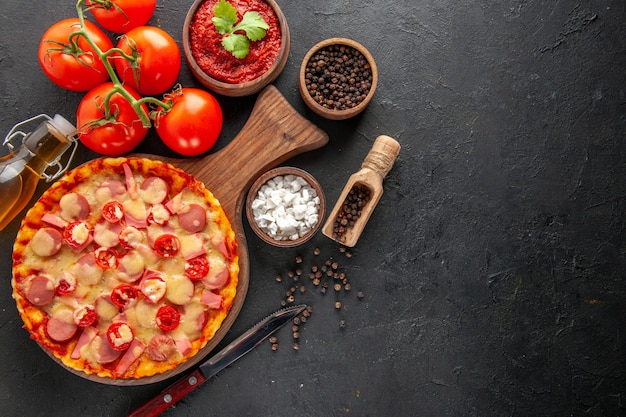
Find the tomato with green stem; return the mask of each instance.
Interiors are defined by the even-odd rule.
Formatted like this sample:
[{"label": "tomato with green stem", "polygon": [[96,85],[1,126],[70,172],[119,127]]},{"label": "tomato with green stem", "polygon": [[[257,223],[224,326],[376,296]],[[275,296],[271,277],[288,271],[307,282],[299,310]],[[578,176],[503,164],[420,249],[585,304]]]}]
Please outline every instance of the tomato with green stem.
[{"label": "tomato with green stem", "polygon": [[[109,74],[98,53],[87,40],[81,30],[80,20],[76,18],[69,18],[58,22],[49,27],[41,38],[38,49],[38,61],[43,71],[50,80],[60,87],[68,90],[80,92],[87,91],[109,80]],[[112,42],[99,27],[88,21],[84,21],[84,32],[102,52],[106,52],[113,47]]]},{"label": "tomato with green stem", "polygon": [[101,26],[110,31],[116,33],[125,33],[134,28],[145,25],[152,18],[156,5],[156,0],[88,0],[86,4],[96,20]]},{"label": "tomato with green stem", "polygon": [[150,127],[144,126],[135,109],[128,99],[133,100],[136,106],[147,114],[148,110],[145,103],[140,102],[141,96],[136,92],[128,87],[121,89],[113,83],[104,83],[89,91],[82,99],[77,110],[77,122],[79,139],[88,148],[95,152],[109,156],[118,156],[131,151],[144,139]]},{"label": "tomato with green stem", "polygon": [[[166,32],[159,28],[151,26],[141,26],[131,30],[120,37],[117,47],[123,54],[115,58],[114,62],[117,73],[124,84],[136,90],[143,95],[152,95],[161,94],[169,90],[175,83],[179,75],[181,64],[181,53],[176,41]],[[124,53],[130,59],[124,57]]]},{"label": "tomato with green stem", "polygon": [[210,150],[216,142],[221,132],[223,121],[223,116],[221,108],[216,98],[205,90],[194,88],[180,88],[165,96],[163,100],[172,107],[168,109],[162,107],[156,112],[154,123],[157,133],[161,139],[170,149],[184,156],[197,156]]}]

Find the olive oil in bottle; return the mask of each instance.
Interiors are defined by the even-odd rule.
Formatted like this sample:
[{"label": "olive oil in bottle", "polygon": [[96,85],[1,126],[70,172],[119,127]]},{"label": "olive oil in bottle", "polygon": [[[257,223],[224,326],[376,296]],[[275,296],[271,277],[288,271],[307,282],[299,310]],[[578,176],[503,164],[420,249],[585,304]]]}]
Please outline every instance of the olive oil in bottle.
[{"label": "olive oil in bottle", "polygon": [[[14,126],[5,139],[4,143],[9,149],[9,153],[0,158],[0,232],[19,213],[24,209],[32,197],[41,178],[51,181],[57,178],[65,172],[70,163],[77,145],[76,134],[76,128],[68,121],[60,115],[55,115],[53,119],[46,115],[40,115],[24,121]],[[73,150],[64,168],[60,162],[60,159],[73,144]],[[37,121],[41,122],[32,132],[24,133],[21,129],[32,123]],[[13,146],[12,140],[22,137],[22,143],[17,148]],[[53,175],[47,172],[48,168],[56,166],[56,171]]]}]

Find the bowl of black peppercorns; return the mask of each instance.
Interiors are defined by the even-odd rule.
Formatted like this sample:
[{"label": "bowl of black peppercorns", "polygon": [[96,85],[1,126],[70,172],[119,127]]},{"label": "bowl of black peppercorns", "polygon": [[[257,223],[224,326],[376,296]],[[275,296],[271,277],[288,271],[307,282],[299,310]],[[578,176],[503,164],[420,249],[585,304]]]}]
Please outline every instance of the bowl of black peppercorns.
[{"label": "bowl of black peppercorns", "polygon": [[299,80],[299,89],[302,97],[307,106],[317,114],[330,120],[341,120],[350,118],[362,112],[371,101],[377,86],[378,72],[374,59],[367,49],[359,43],[350,39],[342,38],[331,38],[320,42],[311,48],[305,56],[300,69]]}]

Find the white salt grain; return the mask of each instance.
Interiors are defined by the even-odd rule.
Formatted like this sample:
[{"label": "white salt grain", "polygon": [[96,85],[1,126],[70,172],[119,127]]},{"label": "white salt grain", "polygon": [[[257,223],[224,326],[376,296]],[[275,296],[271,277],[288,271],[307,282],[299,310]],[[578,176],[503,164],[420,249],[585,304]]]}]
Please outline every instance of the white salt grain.
[{"label": "white salt grain", "polygon": [[319,212],[320,199],[315,190],[307,183],[305,179],[296,175],[289,174],[284,176],[277,176],[267,181],[259,190],[258,194],[251,204],[254,220],[263,231],[275,240],[295,240],[303,236],[316,226],[319,220]]}]

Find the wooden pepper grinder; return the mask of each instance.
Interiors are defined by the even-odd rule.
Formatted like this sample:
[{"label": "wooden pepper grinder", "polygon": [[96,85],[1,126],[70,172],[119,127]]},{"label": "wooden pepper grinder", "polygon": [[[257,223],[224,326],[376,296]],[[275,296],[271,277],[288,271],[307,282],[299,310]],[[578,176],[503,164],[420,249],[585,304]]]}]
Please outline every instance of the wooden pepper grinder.
[{"label": "wooden pepper grinder", "polygon": [[365,158],[360,170],[352,175],[349,179],[322,229],[322,234],[348,247],[354,247],[372,213],[383,193],[383,180],[392,167],[400,150],[400,144],[394,139],[385,135],[377,137],[370,151]]}]

